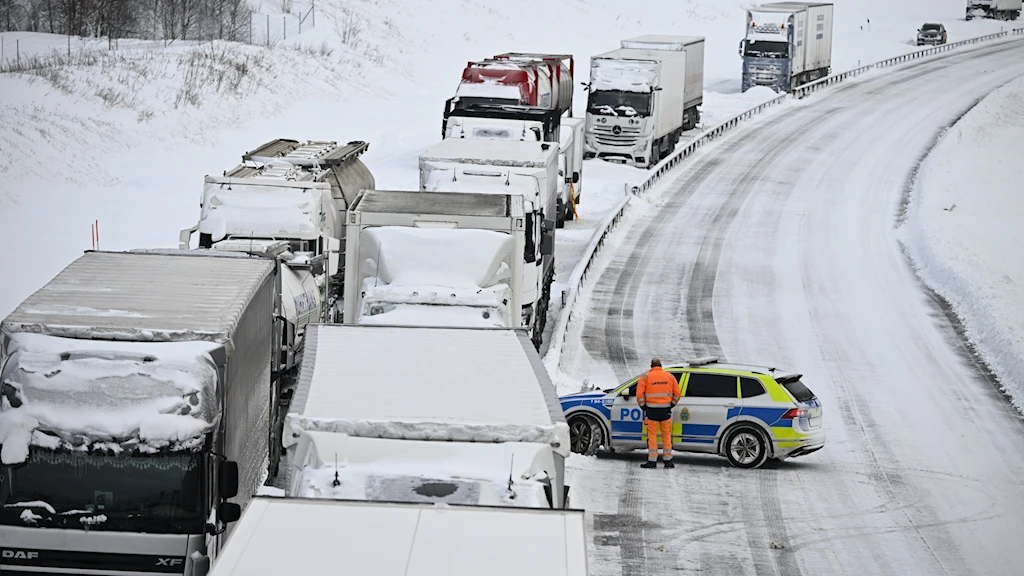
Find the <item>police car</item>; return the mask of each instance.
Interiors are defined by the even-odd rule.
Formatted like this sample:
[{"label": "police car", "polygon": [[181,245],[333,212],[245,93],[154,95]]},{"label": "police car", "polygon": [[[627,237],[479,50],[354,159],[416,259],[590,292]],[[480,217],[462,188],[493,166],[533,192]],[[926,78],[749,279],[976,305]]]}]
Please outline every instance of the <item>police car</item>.
[{"label": "police car", "polygon": [[[821,449],[825,441],[821,403],[801,381],[802,374],[783,373],[774,368],[718,362],[718,358],[701,358],[683,364],[664,367],[680,381],[681,398],[673,413],[673,441],[675,451],[710,453],[725,456],[732,465],[743,468],[758,468],[767,460],[803,456]],[[641,374],[612,389],[571,394],[560,398],[563,411],[570,427],[572,451],[592,456],[601,447],[614,452],[623,452],[647,447],[643,413],[636,401],[636,390]]]}]

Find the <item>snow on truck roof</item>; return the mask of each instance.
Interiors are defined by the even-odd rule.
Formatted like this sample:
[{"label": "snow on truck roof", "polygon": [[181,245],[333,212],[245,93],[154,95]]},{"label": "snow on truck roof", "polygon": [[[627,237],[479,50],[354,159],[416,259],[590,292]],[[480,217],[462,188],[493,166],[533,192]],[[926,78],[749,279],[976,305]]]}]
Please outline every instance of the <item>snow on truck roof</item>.
[{"label": "snow on truck roof", "polygon": [[525,331],[502,329],[444,328],[343,325],[310,325],[296,393],[286,423],[285,445],[293,444],[304,429],[397,439],[493,442],[532,442],[550,444],[563,457],[569,454],[568,429],[551,381]]},{"label": "snow on truck roof", "polygon": [[355,437],[338,433],[304,431],[290,461],[288,495],[300,497],[365,500],[393,502],[421,502],[549,508],[543,481],[553,470],[551,447],[545,444],[515,443],[488,444],[465,442],[439,442]]},{"label": "snow on truck roof", "polygon": [[80,337],[110,340],[145,341],[226,340],[232,334],[249,302],[275,269],[275,263],[268,259],[227,257],[194,251],[190,254],[107,252],[88,252],[70,264],[48,283],[26,299],[0,326],[4,333],[29,332],[74,338]]},{"label": "snow on truck roof", "polygon": [[605,64],[601,60],[627,60],[643,62],[659,62],[676,58],[685,57],[685,52],[680,51],[637,48],[620,48],[592,57],[592,68]]},{"label": "snow on truck roof", "polygon": [[640,48],[651,45],[666,46],[662,49],[680,50],[686,46],[704,42],[706,38],[699,36],[654,35],[644,35],[622,40],[620,44],[621,48]]},{"label": "snow on truck roof", "polygon": [[211,356],[220,345],[207,342],[122,342],[71,339],[38,334],[16,333],[8,336],[4,348],[8,356],[0,376],[0,459],[5,465],[25,461],[30,444],[50,449],[127,451],[156,452],[162,449],[189,450],[200,447],[205,433],[218,421],[217,394],[217,368]]},{"label": "snow on truck roof", "polygon": [[494,575],[516,575],[587,576],[587,566],[584,515],[582,510],[543,510],[519,508],[316,500],[257,496],[249,504],[224,550],[214,564],[209,576],[268,576],[282,574],[320,574],[328,567],[344,565],[343,573],[383,576],[476,576],[482,571]]},{"label": "snow on truck roof", "polygon": [[558,154],[560,148],[552,143],[490,139],[475,139],[447,138],[423,152],[420,157],[421,163],[425,161],[457,162],[467,164],[476,164],[538,168],[546,168]]},{"label": "snow on truck roof", "polygon": [[804,10],[811,7],[832,6],[834,3],[810,2],[778,2],[751,6],[749,10],[753,11],[770,12],[787,12]]},{"label": "snow on truck roof", "polygon": [[366,190],[350,211],[364,213],[392,213],[437,215],[504,217],[523,216],[521,205],[516,215],[513,205],[514,197],[504,195],[442,192],[427,194],[417,191],[396,191]]}]

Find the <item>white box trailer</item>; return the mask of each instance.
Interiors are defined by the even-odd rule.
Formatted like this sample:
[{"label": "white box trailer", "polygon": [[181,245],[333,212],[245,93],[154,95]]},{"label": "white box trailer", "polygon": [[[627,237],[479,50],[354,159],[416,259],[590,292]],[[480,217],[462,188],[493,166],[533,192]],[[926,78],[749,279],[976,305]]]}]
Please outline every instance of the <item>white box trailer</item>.
[{"label": "white box trailer", "polygon": [[831,65],[834,5],[829,3],[793,2],[779,2],[759,5],[748,9],[746,19],[746,35],[740,46],[740,54],[743,58],[742,90],[746,91],[753,86],[766,86],[778,91],[784,92],[829,75],[831,71]]},{"label": "white box trailer", "polygon": [[504,443],[442,442],[357,437],[339,433],[302,431],[288,471],[284,496],[293,497],[398,502],[438,503],[541,508],[551,508],[554,502],[550,479],[556,472],[555,454],[547,444],[510,442]]},{"label": "white box trailer", "polygon": [[522,319],[525,236],[525,215],[522,196],[513,195],[366,190],[357,198],[349,212],[346,235],[348,239],[343,320],[347,325],[371,323],[519,328]]},{"label": "white box trailer", "polygon": [[296,443],[304,430],[342,433],[361,437],[458,442],[522,442],[549,445],[554,455],[556,468],[551,477],[554,507],[563,507],[568,489],[564,482],[564,460],[570,453],[569,432],[555,389],[526,332],[522,330],[344,325],[314,325],[311,329],[295,395],[285,422],[284,445],[287,449]]},{"label": "white box trailer", "polygon": [[542,343],[555,268],[554,263],[554,242],[559,193],[562,187],[558,174],[558,143],[479,139],[448,138],[420,154],[420,191],[471,193],[518,194],[524,197],[526,244],[524,252],[523,284],[524,290],[523,326],[529,329],[538,348]]},{"label": "white box trailer", "polygon": [[212,569],[211,576],[265,576],[323,574],[373,574],[377,576],[477,576],[482,573],[498,576],[586,576],[588,572],[584,512],[577,510],[546,510],[471,506],[312,500],[291,498],[256,497],[239,522],[236,534]]},{"label": "white box trailer", "polygon": [[149,573],[162,564],[190,576],[207,563],[230,533],[237,514],[267,478],[270,452],[280,453],[272,350],[280,337],[278,318],[280,282],[275,261],[243,255],[200,254],[195,251],[175,254],[89,252],[77,259],[26,300],[0,324],[2,370],[0,400],[0,549],[35,550],[36,558],[0,557],[0,573],[29,569],[80,574]]},{"label": "white box trailer", "polygon": [[[587,110],[586,147],[588,155],[625,162],[641,166],[652,167],[673,150],[683,131],[694,128],[699,118],[698,106],[702,101],[704,39],[700,37],[676,36],[643,36],[621,42],[625,47],[592,57]],[[688,73],[688,66],[696,69]]]}]

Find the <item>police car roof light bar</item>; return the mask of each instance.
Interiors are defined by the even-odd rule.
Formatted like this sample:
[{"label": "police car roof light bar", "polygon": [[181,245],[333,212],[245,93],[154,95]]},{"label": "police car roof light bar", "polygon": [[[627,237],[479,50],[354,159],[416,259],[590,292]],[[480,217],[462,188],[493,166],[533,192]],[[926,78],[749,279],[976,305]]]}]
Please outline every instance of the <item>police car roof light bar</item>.
[{"label": "police car roof light bar", "polygon": [[700,366],[717,363],[721,360],[715,356],[705,356],[686,361],[688,366]]}]

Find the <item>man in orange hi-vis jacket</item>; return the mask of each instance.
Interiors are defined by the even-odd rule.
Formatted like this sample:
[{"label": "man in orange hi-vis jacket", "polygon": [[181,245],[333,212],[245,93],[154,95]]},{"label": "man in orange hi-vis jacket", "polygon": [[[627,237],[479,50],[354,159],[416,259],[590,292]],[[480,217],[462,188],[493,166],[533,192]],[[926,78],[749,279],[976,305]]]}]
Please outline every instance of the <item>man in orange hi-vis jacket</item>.
[{"label": "man in orange hi-vis jacket", "polygon": [[[647,462],[641,465],[642,468],[655,468],[659,454],[662,456],[665,468],[673,468],[672,410],[679,401],[680,397],[679,384],[675,377],[662,369],[660,358],[651,359],[651,370],[639,379],[636,400],[645,413],[649,453]],[[660,429],[663,449],[658,449],[657,436]]]}]

